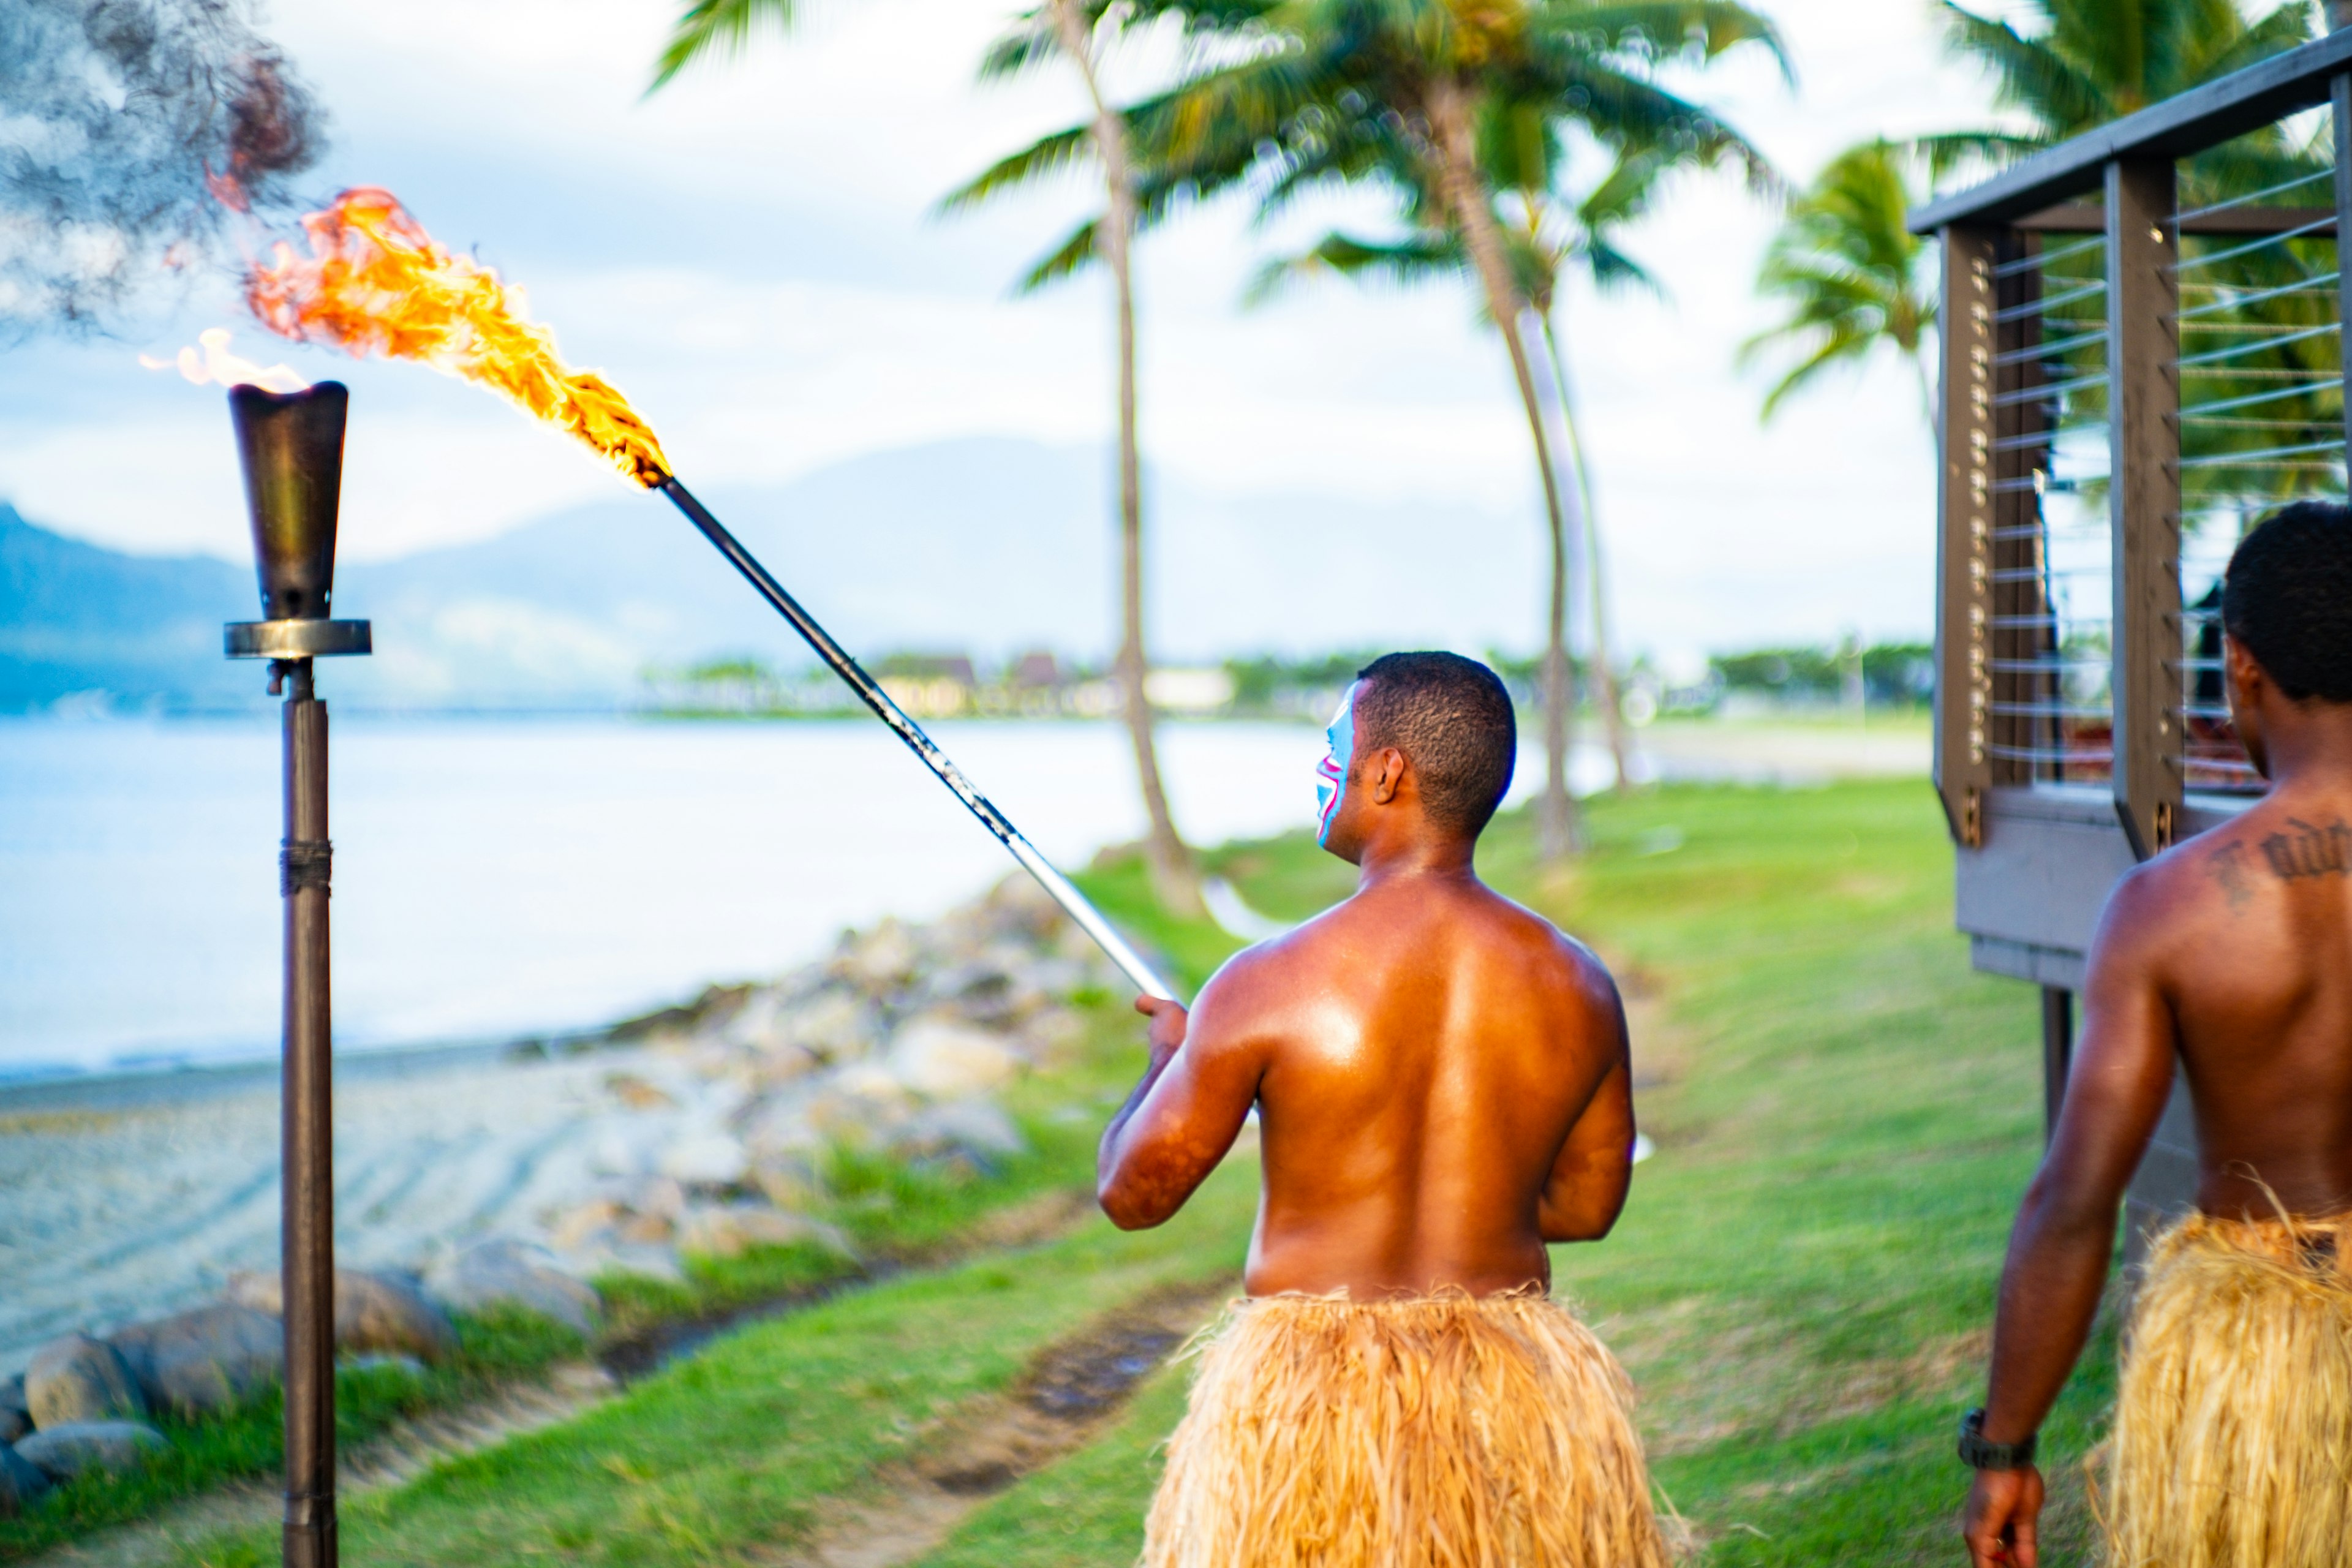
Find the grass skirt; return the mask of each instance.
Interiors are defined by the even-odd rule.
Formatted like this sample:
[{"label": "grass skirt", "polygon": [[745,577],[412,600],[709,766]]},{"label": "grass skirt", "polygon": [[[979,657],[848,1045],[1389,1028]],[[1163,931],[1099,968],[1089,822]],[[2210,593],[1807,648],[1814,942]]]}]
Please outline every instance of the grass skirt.
[{"label": "grass skirt", "polygon": [[2193,1214],[2157,1241],[2135,1305],[2108,1460],[2104,1517],[2114,1568],[2340,1568],[2352,1559],[2352,1259],[2337,1243],[2346,1221],[2229,1221]]},{"label": "grass skirt", "polygon": [[1563,1306],[1531,1292],[1479,1299],[1455,1294],[1360,1303],[1339,1297],[1275,1296],[1238,1302],[1202,1342],[1189,1412],[1171,1439],[1166,1469],[1146,1526],[1146,1568],[1661,1568],[1670,1561],[1654,1518],[1625,1373],[1601,1342]]}]

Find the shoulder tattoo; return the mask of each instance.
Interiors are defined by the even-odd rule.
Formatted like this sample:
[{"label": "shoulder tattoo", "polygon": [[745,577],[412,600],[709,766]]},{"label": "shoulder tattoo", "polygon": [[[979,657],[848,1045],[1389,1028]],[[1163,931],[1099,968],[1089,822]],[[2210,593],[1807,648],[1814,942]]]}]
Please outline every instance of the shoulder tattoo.
[{"label": "shoulder tattoo", "polygon": [[2234,839],[2210,853],[2207,858],[2207,869],[2219,884],[2233,916],[2242,914],[2253,899],[2253,889],[2249,879],[2246,856],[2242,841]]},{"label": "shoulder tattoo", "polygon": [[2352,829],[2341,817],[2324,827],[2290,817],[2291,832],[2272,834],[2262,841],[2262,851],[2273,875],[2284,880],[2352,875]]}]

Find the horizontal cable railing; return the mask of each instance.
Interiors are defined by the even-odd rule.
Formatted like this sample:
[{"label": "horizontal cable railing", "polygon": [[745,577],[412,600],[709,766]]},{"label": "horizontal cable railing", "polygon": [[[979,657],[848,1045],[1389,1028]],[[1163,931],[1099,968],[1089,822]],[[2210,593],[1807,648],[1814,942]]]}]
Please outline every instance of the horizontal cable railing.
[{"label": "horizontal cable railing", "polygon": [[[2221,582],[2230,555],[2247,529],[2284,504],[2304,499],[2342,499],[2346,492],[2342,347],[2332,168],[2320,164],[2245,195],[2189,205],[2177,221],[2179,443],[2181,605],[2173,661],[2183,698],[2175,711],[2183,785],[2192,790],[2242,792],[2263,787],[2231,728],[2223,649]],[[2290,191],[2325,213],[2292,208],[2273,233],[2189,233],[2189,224],[2268,204]],[[2276,212],[2252,215],[2277,222]]]}]

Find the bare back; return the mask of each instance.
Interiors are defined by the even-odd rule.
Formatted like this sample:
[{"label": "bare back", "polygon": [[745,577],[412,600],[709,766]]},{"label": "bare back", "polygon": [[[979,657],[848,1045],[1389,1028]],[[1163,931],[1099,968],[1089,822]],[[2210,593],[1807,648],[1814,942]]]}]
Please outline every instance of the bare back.
[{"label": "bare back", "polygon": [[2284,789],[2147,868],[2110,935],[2121,961],[2140,971],[2171,1015],[2175,1047],[2193,1097],[2199,1129],[2201,1207],[2216,1213],[2271,1212],[2263,1184],[2294,1213],[2329,1214],[2352,1209],[2352,790]]},{"label": "bare back", "polygon": [[1458,1288],[1480,1295],[1549,1283],[1547,1242],[1598,1238],[1611,1227],[1625,1196],[1633,1130],[1622,1009],[1606,969],[1584,948],[1468,876],[1400,879],[1370,887],[1291,934],[1237,955],[1201,993],[1180,1049],[1135,1110],[1120,1223],[1153,1224],[1172,1211],[1223,1154],[1253,1104],[1260,1110],[1265,1184],[1245,1283],[1253,1294],[1346,1290],[1361,1297]]},{"label": "bare back", "polygon": [[1475,885],[1433,898],[1393,887],[1367,893],[1266,951],[1241,983],[1252,991],[1297,999],[1263,1015],[1267,1065],[1259,1090],[1265,1186],[1246,1282],[1252,1293],[1337,1289],[1419,1291],[1446,1284],[1483,1294],[1549,1280],[1542,1205],[1578,1128],[1603,1159],[1622,1163],[1632,1141],[1630,1106],[1621,1097],[1593,1110],[1597,1093],[1625,1059],[1624,1028],[1615,988],[1596,959],[1540,919]]}]

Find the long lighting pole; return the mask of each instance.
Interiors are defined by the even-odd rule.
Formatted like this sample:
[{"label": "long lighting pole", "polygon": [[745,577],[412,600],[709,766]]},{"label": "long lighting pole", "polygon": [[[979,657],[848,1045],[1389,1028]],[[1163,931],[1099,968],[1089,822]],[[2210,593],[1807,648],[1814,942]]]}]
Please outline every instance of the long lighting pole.
[{"label": "long lighting pole", "polygon": [[340,482],[348,395],[341,384],[328,382],[289,395],[241,384],[228,394],[248,499],[264,619],[226,627],[226,652],[231,658],[268,658],[271,695],[283,691],[284,835],[279,858],[283,910],[282,1245],[285,1473],[282,1553],[283,1568],[337,1568],[338,1550],[335,1474],[331,1040],[327,710],[315,693],[314,659],[371,652],[369,623],[330,619]]},{"label": "long lighting pole", "polygon": [[1020,863],[1144,994],[1175,1001],[1175,993],[1088,900],[1034,847],[859,665],[724,526],[673,475],[656,486],[796,631],[819,657],[1009,850]]}]

